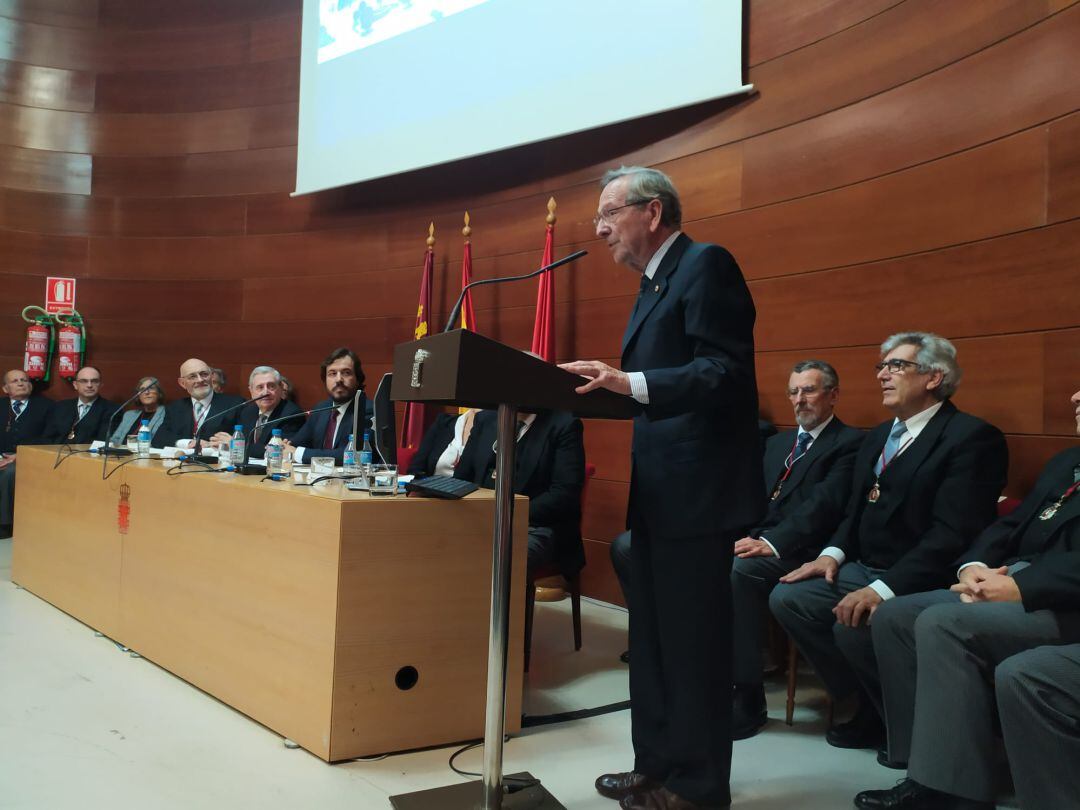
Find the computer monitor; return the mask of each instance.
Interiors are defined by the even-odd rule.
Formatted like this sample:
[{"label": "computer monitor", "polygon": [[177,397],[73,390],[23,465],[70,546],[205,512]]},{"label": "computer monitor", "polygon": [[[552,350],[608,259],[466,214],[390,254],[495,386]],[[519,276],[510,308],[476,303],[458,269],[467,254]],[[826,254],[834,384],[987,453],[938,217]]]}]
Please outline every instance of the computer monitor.
[{"label": "computer monitor", "polygon": [[392,377],[392,373],[385,373],[380,381],[373,399],[374,410],[373,423],[373,437],[376,444],[375,449],[375,455],[381,458],[386,464],[396,464],[397,459],[396,454],[397,445],[396,438],[395,412],[393,403],[390,397]]}]

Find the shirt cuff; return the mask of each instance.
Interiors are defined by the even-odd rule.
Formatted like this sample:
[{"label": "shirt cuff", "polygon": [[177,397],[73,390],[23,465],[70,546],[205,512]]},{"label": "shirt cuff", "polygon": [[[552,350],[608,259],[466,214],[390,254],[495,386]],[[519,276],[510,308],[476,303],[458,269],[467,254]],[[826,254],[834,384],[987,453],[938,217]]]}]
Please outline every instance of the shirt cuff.
[{"label": "shirt cuff", "polygon": [[827,556],[832,558],[837,561],[838,564],[842,565],[846,559],[845,553],[839,547],[826,547],[818,556]]},{"label": "shirt cuff", "polygon": [[765,543],[772,551],[775,558],[780,559],[780,555],[778,551],[774,545],[763,536],[759,536],[758,539]]},{"label": "shirt cuff", "polygon": [[883,601],[887,601],[895,596],[895,594],[889,586],[879,579],[869,583],[869,587],[872,589],[881,597]]},{"label": "shirt cuff", "polygon": [[631,396],[638,402],[644,405],[649,404],[649,396],[645,376],[643,372],[628,372],[627,376],[629,380],[631,388]]},{"label": "shirt cuff", "polygon": [[304,464],[303,459],[306,448],[304,447],[295,447],[293,453],[293,462],[297,464]]},{"label": "shirt cuff", "polygon": [[989,568],[986,564],[980,561],[971,561],[960,566],[957,570],[957,577],[959,580],[960,573],[966,568],[976,565],[984,567]]}]

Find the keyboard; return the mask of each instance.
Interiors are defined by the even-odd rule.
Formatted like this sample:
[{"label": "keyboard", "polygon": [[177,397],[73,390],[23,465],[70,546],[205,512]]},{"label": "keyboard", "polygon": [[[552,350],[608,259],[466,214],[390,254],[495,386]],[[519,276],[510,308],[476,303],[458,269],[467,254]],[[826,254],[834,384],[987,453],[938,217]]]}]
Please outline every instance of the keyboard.
[{"label": "keyboard", "polygon": [[424,496],[448,499],[459,499],[479,489],[477,485],[469,481],[455,478],[451,476],[443,476],[437,475],[413,480],[405,485],[406,492],[419,494]]}]

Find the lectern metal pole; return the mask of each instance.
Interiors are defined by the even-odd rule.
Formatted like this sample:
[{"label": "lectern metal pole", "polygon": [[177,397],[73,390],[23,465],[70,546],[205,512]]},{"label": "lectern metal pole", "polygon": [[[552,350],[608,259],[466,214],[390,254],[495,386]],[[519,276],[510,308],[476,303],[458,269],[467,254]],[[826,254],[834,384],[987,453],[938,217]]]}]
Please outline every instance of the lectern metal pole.
[{"label": "lectern metal pole", "polygon": [[514,459],[516,444],[516,407],[500,403],[497,416],[495,519],[493,544],[489,641],[483,773],[483,810],[501,810],[503,797],[502,782],[503,739],[505,720],[506,670],[509,629],[509,601],[511,581]]}]

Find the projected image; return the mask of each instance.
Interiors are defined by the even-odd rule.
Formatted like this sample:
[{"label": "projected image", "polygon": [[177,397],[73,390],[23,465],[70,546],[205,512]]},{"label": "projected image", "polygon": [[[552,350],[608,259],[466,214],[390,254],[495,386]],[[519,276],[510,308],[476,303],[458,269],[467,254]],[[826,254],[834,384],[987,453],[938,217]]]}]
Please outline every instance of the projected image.
[{"label": "projected image", "polygon": [[319,0],[319,31],[318,62],[323,63],[392,38],[482,4],[489,0]]}]

